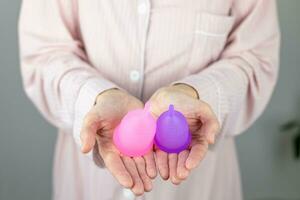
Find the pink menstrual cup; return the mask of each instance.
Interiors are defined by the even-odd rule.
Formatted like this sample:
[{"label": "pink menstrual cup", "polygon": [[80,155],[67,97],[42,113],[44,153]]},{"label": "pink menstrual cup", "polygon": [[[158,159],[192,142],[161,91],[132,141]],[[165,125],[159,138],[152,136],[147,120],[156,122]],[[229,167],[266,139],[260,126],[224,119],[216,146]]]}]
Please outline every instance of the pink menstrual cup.
[{"label": "pink menstrual cup", "polygon": [[175,110],[173,105],[169,105],[169,110],[165,112],[160,115],[157,121],[157,125],[155,139],[155,143],[159,148],[160,149],[168,153],[178,153],[188,148],[189,145],[191,140],[191,135],[189,131],[189,127],[186,119],[183,114]]},{"label": "pink menstrual cup", "polygon": [[149,111],[149,104],[147,103],[144,109],[139,109],[128,112],[121,121],[121,122],[117,127],[114,132],[114,136],[113,137],[114,143],[121,153],[127,156],[135,157],[136,156],[141,156],[145,154],[152,148],[156,127],[156,121],[153,117]]}]

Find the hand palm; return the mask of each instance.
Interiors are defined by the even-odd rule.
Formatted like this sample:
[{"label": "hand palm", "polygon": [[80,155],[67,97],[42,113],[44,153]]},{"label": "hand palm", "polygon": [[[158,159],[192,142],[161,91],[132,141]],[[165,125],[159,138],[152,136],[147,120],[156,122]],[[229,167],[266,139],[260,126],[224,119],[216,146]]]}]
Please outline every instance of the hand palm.
[{"label": "hand palm", "polygon": [[[113,134],[114,130],[124,116],[131,110],[143,108],[143,103],[134,97],[127,94],[127,93],[117,90],[107,93],[101,94],[92,110],[87,114],[84,127],[82,133],[82,139],[88,147],[83,146],[83,151],[86,152],[85,148],[89,151],[94,145],[96,140],[99,153],[107,168],[112,174],[124,187],[131,188],[136,195],[140,195],[145,191],[149,191],[152,187],[150,177],[152,178],[156,176],[153,153],[151,152],[143,157],[132,158],[122,155],[120,151],[115,146],[113,142]],[[88,141],[85,137],[86,137],[90,140]]]},{"label": "hand palm", "polygon": [[163,88],[157,91],[150,99],[152,113],[157,117],[163,112],[167,110],[170,104],[174,105],[175,109],[183,113],[187,120],[192,136],[192,141],[189,149],[177,154],[168,154],[157,149],[156,151],[157,163],[160,174],[166,180],[169,176],[174,184],[178,184],[188,176],[190,170],[196,167],[203,158],[208,148],[208,143],[213,143],[215,135],[218,130],[218,125],[215,118],[208,105],[189,94],[175,87],[170,87],[166,88]]}]

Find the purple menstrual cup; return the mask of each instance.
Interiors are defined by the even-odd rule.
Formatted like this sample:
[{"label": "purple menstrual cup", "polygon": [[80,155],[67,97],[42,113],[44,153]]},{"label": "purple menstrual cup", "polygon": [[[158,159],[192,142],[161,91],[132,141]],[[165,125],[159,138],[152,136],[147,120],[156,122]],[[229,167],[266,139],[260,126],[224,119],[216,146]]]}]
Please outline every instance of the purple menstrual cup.
[{"label": "purple menstrual cup", "polygon": [[186,119],[183,114],[175,110],[173,105],[169,105],[169,110],[165,112],[160,115],[157,121],[155,140],[155,144],[162,150],[168,153],[178,153],[188,148],[189,145],[191,141],[191,135],[189,131],[189,127]]}]

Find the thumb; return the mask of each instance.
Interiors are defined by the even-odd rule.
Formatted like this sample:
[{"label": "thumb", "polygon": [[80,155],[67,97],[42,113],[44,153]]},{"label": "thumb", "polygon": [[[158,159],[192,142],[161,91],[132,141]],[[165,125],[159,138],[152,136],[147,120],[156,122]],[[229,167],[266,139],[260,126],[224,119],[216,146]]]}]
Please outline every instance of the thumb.
[{"label": "thumb", "polygon": [[100,125],[100,121],[98,116],[93,114],[87,114],[84,120],[81,131],[80,136],[82,144],[81,149],[81,150],[83,153],[87,153],[91,151],[93,148],[96,142],[96,135]]},{"label": "thumb", "polygon": [[91,151],[92,150],[94,146],[96,141],[95,140],[95,133],[90,132],[86,131],[82,131],[84,132],[81,132],[81,140],[82,144],[81,149],[82,153],[87,153]]},{"label": "thumb", "polygon": [[220,129],[220,125],[216,116],[211,108],[207,103],[200,101],[199,102],[199,106],[197,106],[198,111],[196,112],[200,113],[199,118],[201,122],[201,127],[198,134],[201,135],[206,136],[206,138],[209,144],[213,144],[215,141],[216,135],[219,133]]},{"label": "thumb", "polygon": [[154,97],[150,97],[152,98],[148,100],[145,104],[145,109],[149,111],[152,115],[153,117],[158,118],[163,111],[161,110],[160,106],[157,102],[157,101]]}]

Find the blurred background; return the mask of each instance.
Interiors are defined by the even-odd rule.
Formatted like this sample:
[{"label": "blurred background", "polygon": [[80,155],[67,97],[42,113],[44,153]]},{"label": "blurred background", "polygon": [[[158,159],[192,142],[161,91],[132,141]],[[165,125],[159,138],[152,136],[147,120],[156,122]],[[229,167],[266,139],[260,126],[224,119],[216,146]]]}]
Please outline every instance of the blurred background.
[{"label": "blurred background", "polygon": [[[282,33],[281,66],[279,81],[272,99],[266,111],[253,127],[237,138],[237,144],[241,169],[244,194],[245,200],[300,200],[300,160],[295,158],[294,146],[295,131],[282,131],[279,127],[292,119],[300,121],[300,0],[278,0],[279,15]],[[17,33],[17,22],[21,0],[0,0],[0,132],[0,200],[46,200],[51,199],[51,188],[52,159],[55,142],[56,129],[47,124],[26,97],[22,88],[19,67]],[[259,30],[253,30],[253,34],[259,34]]]}]

